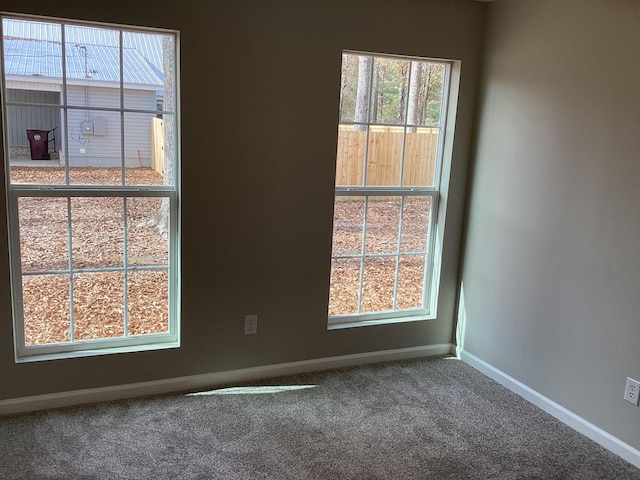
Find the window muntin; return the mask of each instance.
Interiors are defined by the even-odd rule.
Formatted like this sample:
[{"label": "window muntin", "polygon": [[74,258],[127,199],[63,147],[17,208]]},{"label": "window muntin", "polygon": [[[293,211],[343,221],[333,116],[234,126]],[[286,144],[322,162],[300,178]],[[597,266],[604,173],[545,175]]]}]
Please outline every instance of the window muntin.
[{"label": "window muntin", "polygon": [[[178,181],[179,169],[177,123],[177,33],[23,17],[2,17],[2,91],[13,301],[16,359],[37,359],[50,354],[61,356],[176,346],[179,339],[178,306]],[[33,127],[55,137],[48,147],[49,155],[34,160],[31,138],[28,147],[19,131],[26,117]],[[24,159],[25,149],[32,157]],[[55,92],[45,97],[41,92]]]},{"label": "window muntin", "polygon": [[342,58],[342,66],[337,158],[331,279],[329,298],[329,324],[346,323],[364,320],[380,320],[407,317],[426,318],[434,312],[433,281],[435,246],[432,240],[437,216],[446,106],[450,68],[447,62],[345,51]]}]

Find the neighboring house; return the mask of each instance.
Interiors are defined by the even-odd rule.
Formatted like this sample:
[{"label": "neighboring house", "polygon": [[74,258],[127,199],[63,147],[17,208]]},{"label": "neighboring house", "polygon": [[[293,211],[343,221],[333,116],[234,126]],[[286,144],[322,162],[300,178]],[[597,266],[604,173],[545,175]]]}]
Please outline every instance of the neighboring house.
[{"label": "neighboring house", "polygon": [[[122,98],[120,87],[119,39],[109,35],[111,31],[88,28],[80,28],[65,33],[64,52],[61,44],[51,32],[51,25],[20,22],[4,24],[4,60],[8,101],[22,104],[7,106],[7,120],[12,157],[29,158],[29,141],[26,134],[27,129],[54,130],[55,148],[70,166],[119,166],[124,151],[125,165],[131,167],[151,165],[152,136],[151,119],[157,115],[150,113],[124,113],[124,148],[120,142],[122,123],[120,111],[121,101],[127,109],[155,111],[161,106],[162,92],[162,51],[161,38],[154,35],[132,34],[123,39]],[[63,54],[66,59],[66,102],[69,107],[65,124],[63,104]],[[54,150],[53,141],[49,149]],[[58,158],[54,152],[51,158]],[[49,40],[42,39],[48,35]]]}]

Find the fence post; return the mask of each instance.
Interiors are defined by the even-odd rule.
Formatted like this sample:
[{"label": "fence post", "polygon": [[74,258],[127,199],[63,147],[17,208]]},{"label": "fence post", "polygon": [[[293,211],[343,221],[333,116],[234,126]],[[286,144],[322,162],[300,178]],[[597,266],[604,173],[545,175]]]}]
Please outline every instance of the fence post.
[{"label": "fence post", "polygon": [[151,117],[151,132],[152,140],[151,145],[152,149],[151,156],[151,166],[155,171],[161,175],[164,175],[164,124],[162,119]]}]

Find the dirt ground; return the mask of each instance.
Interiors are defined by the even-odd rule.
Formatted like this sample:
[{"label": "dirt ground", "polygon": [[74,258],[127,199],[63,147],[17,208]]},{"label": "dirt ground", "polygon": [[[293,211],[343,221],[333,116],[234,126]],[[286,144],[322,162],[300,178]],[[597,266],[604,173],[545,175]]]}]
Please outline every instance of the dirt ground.
[{"label": "dirt ground", "polygon": [[[158,210],[160,198],[133,198],[125,200],[118,198],[86,198],[20,198],[19,203],[25,330],[25,344],[35,345],[166,332],[168,328],[168,243],[149,222]],[[389,198],[369,202],[367,212],[367,235],[363,240],[364,203],[362,199],[338,201],[335,207],[333,248],[335,257],[343,257],[364,254],[383,255],[375,258],[337,258],[332,261],[329,315],[356,313],[360,297],[360,312],[368,312],[421,307],[424,295],[423,286],[427,233],[424,227],[428,222],[430,206],[428,198],[407,198],[401,210],[400,198]],[[12,167],[11,174],[12,183],[56,184],[64,182],[64,169],[58,168]],[[71,176],[72,183],[117,185],[120,181],[120,169],[91,169],[73,168]],[[126,183],[132,185],[162,185],[162,177],[151,169],[126,169]],[[128,265],[138,268],[126,274],[122,271],[126,259]],[[398,262],[393,255],[399,249],[403,254]],[[73,323],[69,305],[73,296]],[[398,238],[399,222],[402,222],[402,235]],[[66,220],[69,211],[71,216],[70,230]],[[362,274],[362,293],[357,287]],[[394,280],[397,268],[398,272],[397,286]]]}]

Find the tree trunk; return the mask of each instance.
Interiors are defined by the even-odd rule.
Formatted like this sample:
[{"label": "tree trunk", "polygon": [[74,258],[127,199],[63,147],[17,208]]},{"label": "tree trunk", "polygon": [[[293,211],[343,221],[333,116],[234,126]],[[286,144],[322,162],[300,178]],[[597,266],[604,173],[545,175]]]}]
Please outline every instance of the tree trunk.
[{"label": "tree trunk", "polygon": [[[367,123],[368,119],[370,99],[373,58],[366,56],[359,56],[358,83],[356,99],[355,118],[355,122],[360,123]],[[360,131],[366,131],[366,125],[355,125],[353,130]]]},{"label": "tree trunk", "polygon": [[380,81],[380,72],[375,72],[373,76],[373,81],[371,97],[372,99],[372,104],[371,121],[376,122],[378,117],[378,111],[379,101],[378,88]]},{"label": "tree trunk", "polygon": [[421,96],[421,109],[420,107],[421,115],[421,122],[423,125],[427,125],[428,104],[430,91],[432,71],[431,64],[426,66],[427,72],[427,77],[425,83],[424,92]]},{"label": "tree trunk", "polygon": [[[422,64],[417,62],[411,62],[411,68],[409,82],[408,107],[407,116],[407,125],[416,125],[419,121],[419,106],[420,94],[419,96],[422,80]],[[417,129],[415,126],[406,128],[408,133],[415,133]]]},{"label": "tree trunk", "polygon": [[339,117],[341,123],[345,117],[344,107],[345,99],[347,84],[348,70],[348,66],[347,57],[343,56],[342,64],[341,69],[341,85],[340,96]]},{"label": "tree trunk", "polygon": [[405,103],[406,87],[407,68],[404,63],[401,64],[400,81],[400,86],[398,94],[398,100],[396,120],[397,124],[403,124],[403,117],[405,110],[404,101]]},{"label": "tree trunk", "polygon": [[339,108],[339,121],[341,122],[344,117],[344,99],[346,87],[346,77],[345,79],[343,75],[343,80],[341,83],[341,90]]},{"label": "tree trunk", "polygon": [[[163,39],[163,65],[164,87],[163,110],[173,112],[170,114],[163,114],[164,136],[164,169],[163,174],[164,180],[164,184],[170,186],[174,186],[175,170],[175,55],[175,49],[173,37],[165,36]],[[163,198],[159,209],[156,215],[155,223],[159,234],[167,239],[169,232],[170,210],[168,198]]]}]

